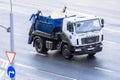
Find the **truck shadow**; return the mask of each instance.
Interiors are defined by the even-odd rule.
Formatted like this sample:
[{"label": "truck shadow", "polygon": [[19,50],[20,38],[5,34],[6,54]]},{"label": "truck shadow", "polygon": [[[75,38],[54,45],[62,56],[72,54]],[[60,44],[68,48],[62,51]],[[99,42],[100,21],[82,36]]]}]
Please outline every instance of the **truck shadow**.
[{"label": "truck shadow", "polygon": [[[61,54],[55,53],[51,53],[47,56],[38,56],[37,53],[34,57],[35,60],[37,60],[37,64],[39,64],[35,67],[38,69],[40,68],[41,69],[55,73],[64,75],[77,78],[79,80],[79,78],[81,78],[85,80],[88,79],[90,76],[90,78],[96,76],[101,77],[106,75],[105,73],[95,69],[95,67],[101,67],[103,66],[102,62],[96,54],[96,57],[87,57],[87,55],[74,56],[74,58],[70,60],[68,60],[64,59],[64,58]],[[86,78],[85,74],[86,75],[89,75],[88,78]],[[79,76],[82,75],[84,76]]]},{"label": "truck shadow", "polygon": [[99,66],[101,66],[101,62],[97,56],[96,54],[94,57],[89,57],[86,55],[78,55],[73,57],[73,59],[69,60],[65,59],[62,55],[61,53],[57,52],[52,52],[50,53],[46,56],[42,56],[37,54],[33,57],[39,61],[44,61],[44,65],[45,63],[48,64],[54,64],[55,66],[56,63],[60,65],[64,65],[63,64],[67,66],[69,65],[70,66],[74,66],[72,67],[76,66],[81,67],[81,66],[86,67],[90,67],[88,68]]}]

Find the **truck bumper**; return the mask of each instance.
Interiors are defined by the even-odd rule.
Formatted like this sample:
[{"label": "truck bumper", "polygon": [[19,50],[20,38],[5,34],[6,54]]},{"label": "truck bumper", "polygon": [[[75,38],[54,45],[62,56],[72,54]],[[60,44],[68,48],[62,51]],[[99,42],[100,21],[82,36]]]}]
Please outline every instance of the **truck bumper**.
[{"label": "truck bumper", "polygon": [[76,55],[88,54],[93,53],[99,52],[102,51],[102,43],[96,43],[98,44],[94,44],[83,46],[76,47],[72,48],[75,50],[73,50]]}]

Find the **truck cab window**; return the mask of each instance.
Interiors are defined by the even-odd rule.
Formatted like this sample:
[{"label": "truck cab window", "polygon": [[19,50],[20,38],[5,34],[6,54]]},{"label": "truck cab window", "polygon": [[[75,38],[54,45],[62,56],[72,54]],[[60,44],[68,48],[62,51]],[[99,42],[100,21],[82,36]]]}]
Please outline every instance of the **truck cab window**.
[{"label": "truck cab window", "polygon": [[73,25],[70,21],[68,24],[67,22],[67,29],[69,32],[73,32],[74,30]]}]

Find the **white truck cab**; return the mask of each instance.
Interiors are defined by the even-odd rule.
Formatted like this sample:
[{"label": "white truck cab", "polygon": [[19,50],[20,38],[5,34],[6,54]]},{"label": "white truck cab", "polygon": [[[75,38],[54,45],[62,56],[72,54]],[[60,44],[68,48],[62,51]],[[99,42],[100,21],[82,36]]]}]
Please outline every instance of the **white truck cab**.
[{"label": "white truck cab", "polygon": [[103,19],[100,18],[95,16],[83,14],[79,14],[79,15],[71,17],[65,18],[63,21],[63,25],[62,30],[64,34],[65,34],[68,39],[65,40],[68,40],[69,44],[69,46],[73,47],[71,48],[72,52],[74,52],[78,54],[89,54],[89,56],[93,56],[96,52],[98,52],[102,50],[102,46],[103,36],[102,29],[104,25],[104,23]]}]

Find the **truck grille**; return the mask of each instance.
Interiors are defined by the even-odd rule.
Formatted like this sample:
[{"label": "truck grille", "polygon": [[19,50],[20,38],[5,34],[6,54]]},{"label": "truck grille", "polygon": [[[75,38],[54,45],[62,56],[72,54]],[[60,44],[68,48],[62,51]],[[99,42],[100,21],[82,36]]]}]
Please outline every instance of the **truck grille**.
[{"label": "truck grille", "polygon": [[99,41],[99,36],[93,36],[92,37],[82,38],[81,40],[83,45],[84,44],[85,44],[97,42]]}]

